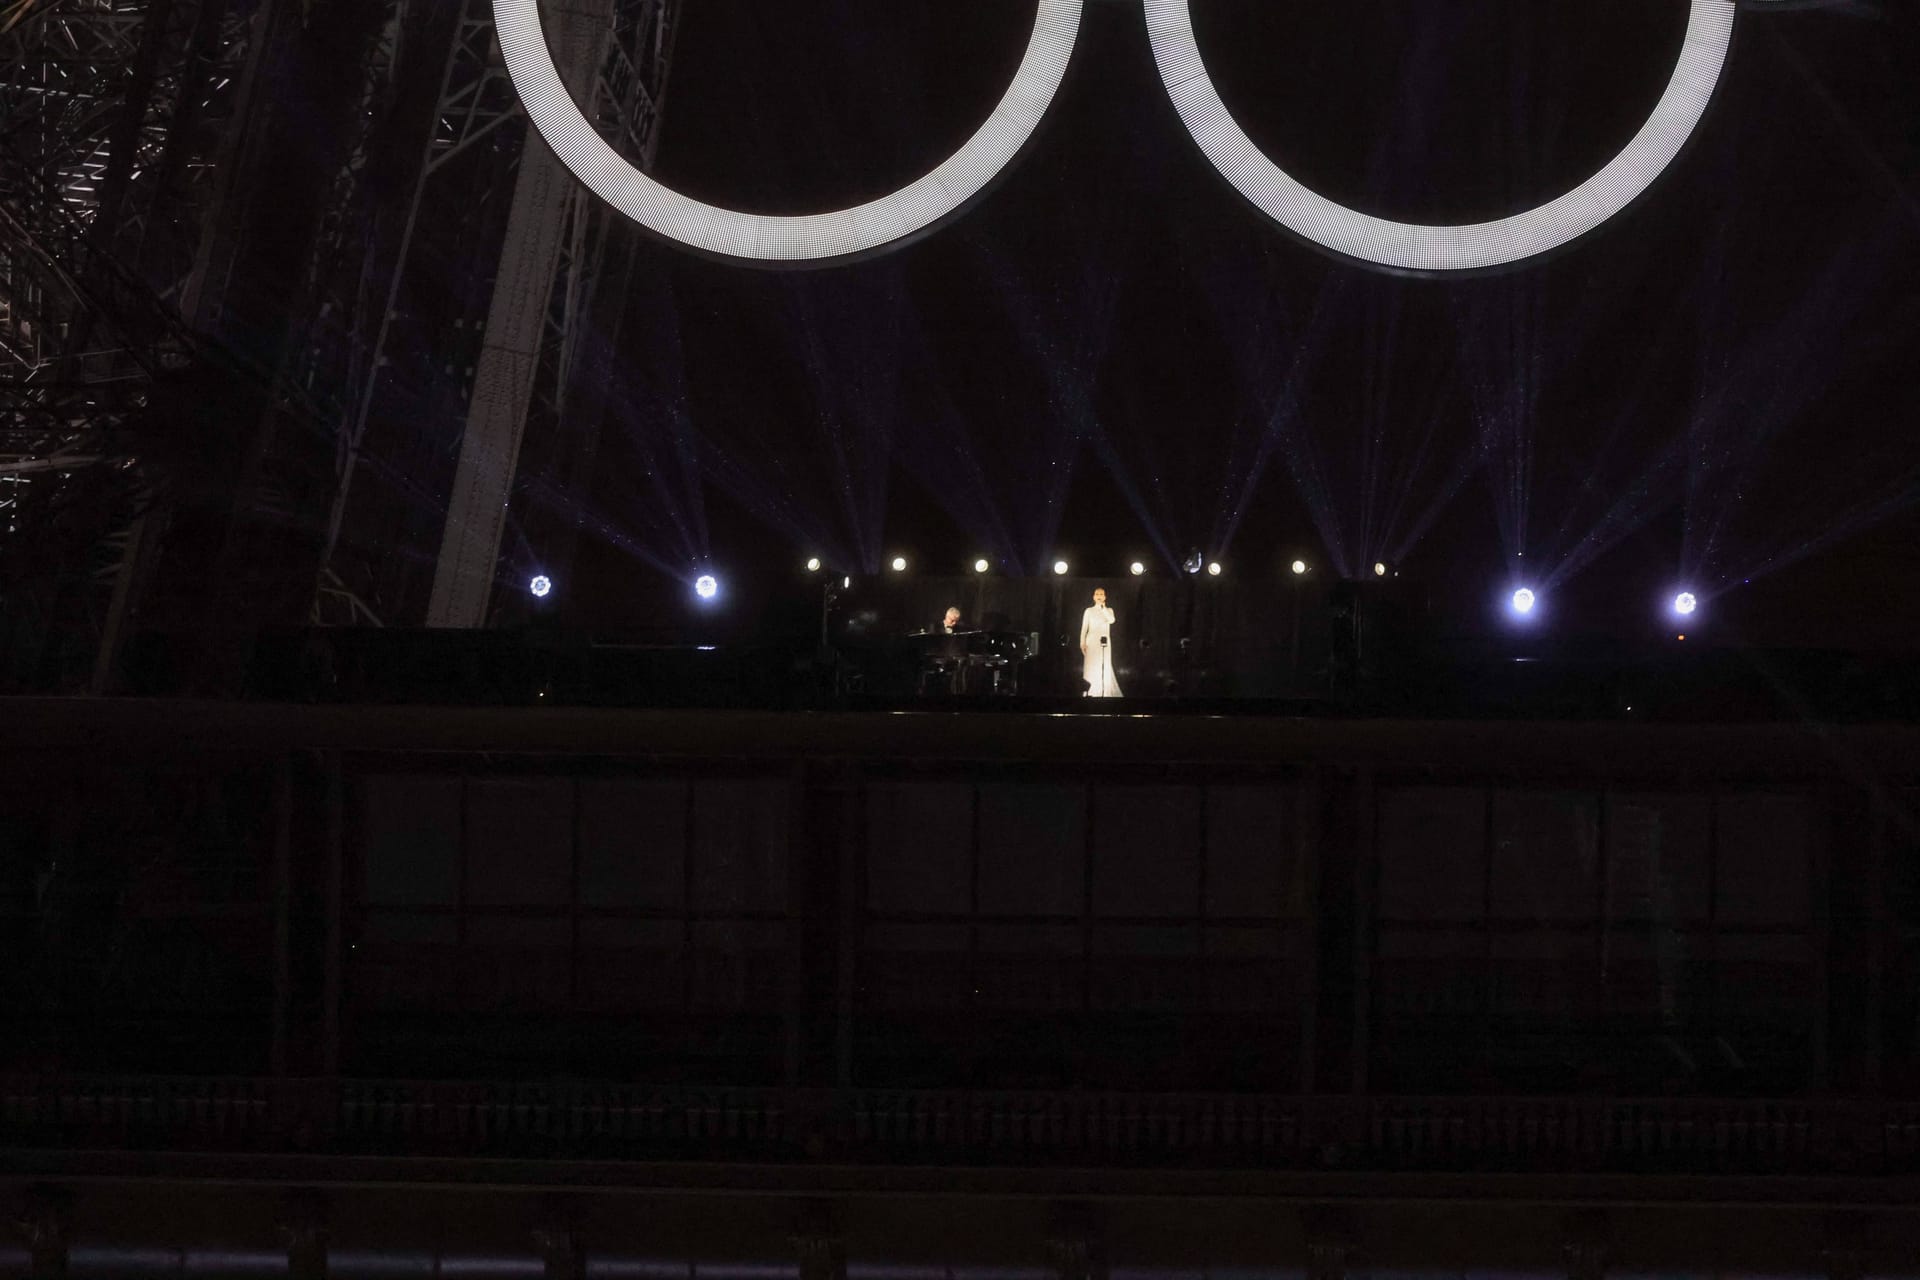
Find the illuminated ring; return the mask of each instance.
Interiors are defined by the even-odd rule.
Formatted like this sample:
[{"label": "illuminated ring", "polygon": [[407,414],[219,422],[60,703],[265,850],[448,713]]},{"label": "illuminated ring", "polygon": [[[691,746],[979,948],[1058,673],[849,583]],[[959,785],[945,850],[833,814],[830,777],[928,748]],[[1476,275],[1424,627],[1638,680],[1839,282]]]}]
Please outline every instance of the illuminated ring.
[{"label": "illuminated ring", "polygon": [[1530,210],[1491,222],[1441,226],[1400,223],[1361,213],[1311,192],[1261,153],[1226,109],[1203,63],[1192,25],[1189,0],[1144,0],[1151,45],[1163,82],[1189,133],[1215,168],[1263,212],[1294,233],[1337,254],[1385,267],[1416,271],[1457,271],[1501,266],[1548,252],[1598,227],[1646,191],[1678,154],[1703,117],[1727,58],[1735,20],[1736,0],[1690,0],[1690,19],[1675,70],[1651,116],[1625,148],[1599,172],[1559,198]]},{"label": "illuminated ring", "polygon": [[847,210],[800,216],[759,215],[714,207],[674,192],[631,166],[588,124],[563,83],[546,42],[536,0],[492,0],[505,65],[534,126],[565,166],[599,197],[657,235],[712,254],[761,262],[802,262],[844,257],[883,246],[931,226],[981,192],[1013,159],[1034,132],[1063,80],[1079,31],[1083,0],[1039,0],[1032,35],[1012,83],[985,123],[947,160],[913,183],[893,193]]}]

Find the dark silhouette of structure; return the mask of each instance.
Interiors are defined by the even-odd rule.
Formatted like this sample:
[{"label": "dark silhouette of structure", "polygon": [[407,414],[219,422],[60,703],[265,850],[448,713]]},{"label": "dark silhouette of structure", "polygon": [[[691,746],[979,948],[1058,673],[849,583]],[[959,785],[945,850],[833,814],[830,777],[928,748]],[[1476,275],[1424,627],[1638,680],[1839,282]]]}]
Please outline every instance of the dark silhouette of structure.
[{"label": "dark silhouette of structure", "polygon": [[1061,1275],[1443,1271],[1891,1274],[1915,1255],[1908,1186],[1920,1159],[1914,808],[1920,737],[1912,728],[761,713],[228,705],[16,700],[1,721],[8,951],[0,1044],[0,1183],[19,1229],[0,1255],[7,1274],[389,1275],[483,1269],[502,1274]]}]

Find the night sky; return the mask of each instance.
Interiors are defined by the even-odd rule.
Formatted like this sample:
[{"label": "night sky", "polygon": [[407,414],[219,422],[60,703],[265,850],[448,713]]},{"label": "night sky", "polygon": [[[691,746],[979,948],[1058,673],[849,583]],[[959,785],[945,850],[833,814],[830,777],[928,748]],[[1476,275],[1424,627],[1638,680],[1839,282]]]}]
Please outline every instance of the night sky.
[{"label": "night sky", "polygon": [[[1644,200],[1557,256],[1493,276],[1442,280],[1395,277],[1334,260],[1269,223],[1218,176],[1187,136],[1157,77],[1138,4],[1090,0],[1074,67],[1031,148],[984,198],[916,244],[854,265],[785,272],[715,263],[660,244],[642,250],[632,306],[608,360],[615,400],[564,610],[571,621],[605,629],[642,628],[687,614],[685,580],[707,559],[728,579],[742,621],[812,553],[858,572],[901,550],[927,571],[958,572],[978,554],[1029,572],[1063,554],[1088,569],[1215,553],[1240,580],[1274,577],[1295,554],[1352,574],[1382,558],[1427,587],[1442,627],[1466,633],[1496,625],[1494,603],[1519,579],[1546,588],[1555,628],[1630,636],[1664,630],[1655,604],[1682,580],[1702,593],[1720,641],[1853,647],[1910,646],[1920,624],[1920,377],[1920,19],[1897,4],[1742,12],[1727,74],[1695,140]],[[1223,97],[1254,141],[1310,187],[1367,211],[1418,222],[1479,220],[1550,200],[1604,164],[1641,125],[1669,75],[1685,23],[1685,0],[1194,0],[1197,35]],[[974,129],[1011,78],[1033,17],[1032,0],[685,0],[656,175],[692,196],[764,213],[816,211],[882,195],[934,167]]]}]

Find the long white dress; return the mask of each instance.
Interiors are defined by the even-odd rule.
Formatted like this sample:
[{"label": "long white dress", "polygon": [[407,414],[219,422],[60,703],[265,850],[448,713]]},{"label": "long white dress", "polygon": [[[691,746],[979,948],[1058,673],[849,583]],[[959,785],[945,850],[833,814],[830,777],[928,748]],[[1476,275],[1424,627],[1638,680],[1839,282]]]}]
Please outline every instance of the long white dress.
[{"label": "long white dress", "polygon": [[1122,695],[1114,674],[1111,633],[1116,614],[1110,607],[1090,606],[1084,612],[1079,641],[1084,651],[1083,677],[1089,697],[1118,697]]}]

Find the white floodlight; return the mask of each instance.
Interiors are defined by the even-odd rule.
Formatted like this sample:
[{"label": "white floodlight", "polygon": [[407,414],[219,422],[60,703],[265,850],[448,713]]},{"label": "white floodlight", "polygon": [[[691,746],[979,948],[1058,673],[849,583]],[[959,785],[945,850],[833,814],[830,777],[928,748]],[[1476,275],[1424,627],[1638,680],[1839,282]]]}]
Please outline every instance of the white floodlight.
[{"label": "white floodlight", "polygon": [[1052,568],[1053,573],[1057,576],[1065,576],[1069,571],[1070,566],[1066,560],[1062,559],[1058,559],[1053,563]]},{"label": "white floodlight", "polygon": [[711,601],[719,595],[720,587],[718,579],[713,574],[702,574],[695,579],[693,586],[696,596],[704,601]]},{"label": "white floodlight", "polygon": [[1696,611],[1698,604],[1696,595],[1690,591],[1680,591],[1673,599],[1672,608],[1675,613],[1684,616],[1691,615]]},{"label": "white floodlight", "polygon": [[1132,576],[1141,576],[1145,574],[1146,567],[1143,562],[1135,561],[1129,565],[1129,571]]},{"label": "white floodlight", "polygon": [[810,557],[805,564],[806,570],[810,573],[815,573],[820,571],[822,567],[822,562],[820,558],[816,557]]},{"label": "white floodlight", "polygon": [[1292,573],[1297,576],[1304,575],[1308,570],[1308,565],[1303,559],[1296,559],[1291,562],[1290,568]]},{"label": "white floodlight", "polygon": [[1647,121],[1615,158],[1572,190],[1536,208],[1490,222],[1458,225],[1417,225],[1366,215],[1313,192],[1263,154],[1228,112],[1204,64],[1194,32],[1189,0],[1144,0],[1149,39],[1163,83],[1191,136],[1214,167],[1259,209],[1291,232],[1334,252],[1378,266],[1417,271],[1451,271],[1500,266],[1548,252],[1600,226],[1647,190],[1677,155],[1703,118],[1727,60],[1735,22],[1737,0],[1689,0],[1689,22],[1671,78]]},{"label": "white floodlight", "polygon": [[1386,577],[1388,570],[1387,565],[1383,562],[1376,561],[1372,569],[1377,577]]},{"label": "white floodlight", "polygon": [[1206,568],[1206,572],[1211,576],[1217,577],[1221,575],[1223,571],[1223,567],[1218,561],[1208,562]]},{"label": "white floodlight", "polygon": [[529,591],[535,598],[545,598],[551,592],[553,584],[550,578],[544,574],[535,574],[529,582]]},{"label": "white floodlight", "polygon": [[977,558],[972,566],[976,574],[985,574],[990,570],[991,566],[990,562],[985,558]]},{"label": "white floodlight", "polygon": [[1531,588],[1521,587],[1513,592],[1510,598],[1510,607],[1515,613],[1523,616],[1531,614],[1537,603],[1536,593]]},{"label": "white floodlight", "polygon": [[892,559],[890,566],[894,572],[905,572],[908,562],[904,556],[897,556]]}]

